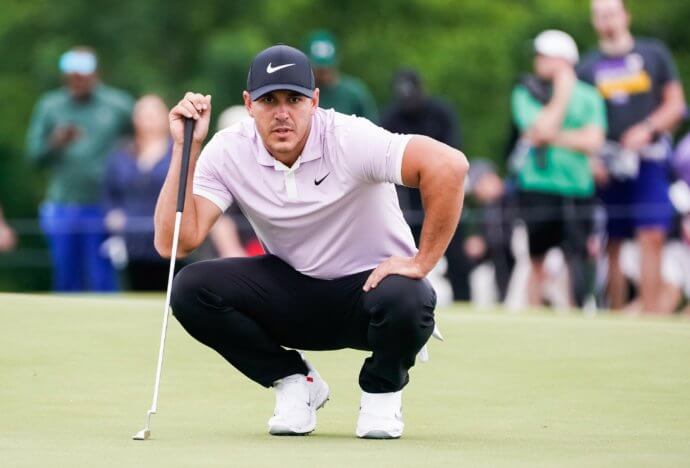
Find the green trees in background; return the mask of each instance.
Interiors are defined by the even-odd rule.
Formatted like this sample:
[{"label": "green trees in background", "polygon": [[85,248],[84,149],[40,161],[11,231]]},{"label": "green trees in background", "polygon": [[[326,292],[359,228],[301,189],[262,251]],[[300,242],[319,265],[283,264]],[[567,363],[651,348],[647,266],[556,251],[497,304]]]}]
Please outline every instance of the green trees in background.
[{"label": "green trees in background", "polygon": [[[160,93],[171,105],[189,88],[213,94],[215,111],[240,102],[249,61],[256,52],[277,41],[301,47],[309,30],[324,27],[336,33],[340,44],[341,68],[367,82],[381,106],[389,100],[391,75],[400,65],[419,69],[431,94],[445,97],[461,114],[466,153],[501,160],[509,123],[508,96],[515,77],[530,66],[531,52],[529,39],[544,28],[560,28],[572,34],[583,51],[596,43],[589,21],[588,1],[580,0],[430,0],[382,1],[255,0],[251,2],[159,0],[104,2],[65,0],[61,2],[4,0],[0,22],[0,156],[0,199],[9,218],[33,217],[43,194],[43,175],[23,161],[25,131],[33,105],[41,93],[59,85],[58,56],[74,44],[89,44],[98,51],[103,80],[137,95],[148,92]],[[690,2],[627,0],[633,16],[635,34],[659,37],[670,45],[686,84],[690,83],[690,36],[686,24],[690,14]]]}]

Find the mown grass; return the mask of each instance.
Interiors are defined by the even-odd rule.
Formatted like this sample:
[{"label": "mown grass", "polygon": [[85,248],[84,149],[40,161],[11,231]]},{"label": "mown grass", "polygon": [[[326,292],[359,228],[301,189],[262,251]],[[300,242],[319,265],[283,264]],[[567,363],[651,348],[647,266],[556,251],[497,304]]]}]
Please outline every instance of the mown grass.
[{"label": "mown grass", "polygon": [[150,402],[157,354],[163,298],[159,296],[40,296],[0,294],[0,467],[141,467],[274,466],[282,467],[523,466],[690,466],[690,321],[677,319],[630,319],[605,315],[593,318],[540,312],[512,315],[501,311],[479,312],[464,304],[438,311],[438,320],[447,342],[430,344],[431,362],[416,366],[404,395],[405,438],[395,441],[365,441],[354,438],[359,396],[356,376],[365,353],[354,351],[309,353],[309,357],[332,387],[332,399],[320,413],[318,429],[311,437],[275,438],[266,433],[266,421],[273,409],[273,394],[246,380],[214,353],[189,338],[173,318],[170,325],[158,415],[153,416],[152,441],[134,442],[130,436],[141,428]]}]

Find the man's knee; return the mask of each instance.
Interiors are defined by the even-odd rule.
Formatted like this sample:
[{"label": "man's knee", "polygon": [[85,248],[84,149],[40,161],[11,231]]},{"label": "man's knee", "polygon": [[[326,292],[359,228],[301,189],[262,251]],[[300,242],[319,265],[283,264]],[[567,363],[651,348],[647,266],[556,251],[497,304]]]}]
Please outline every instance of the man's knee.
[{"label": "man's knee", "polygon": [[179,271],[174,278],[171,293],[171,307],[176,318],[183,324],[196,314],[199,308],[204,308],[209,306],[214,307],[220,306],[220,298],[212,293],[206,286],[203,261],[186,266]]},{"label": "man's knee", "polygon": [[237,306],[236,302],[239,295],[236,291],[241,287],[241,283],[230,281],[218,281],[225,266],[215,261],[203,261],[188,265],[178,272],[173,281],[171,295],[171,307],[175,316],[183,325],[191,320],[200,317],[208,318],[208,313],[225,312],[231,307]]},{"label": "man's knee", "polygon": [[418,280],[398,275],[392,275],[387,277],[375,288],[368,293],[365,302],[367,308],[372,315],[372,322],[385,321],[399,328],[416,327],[430,327],[433,331],[434,319],[433,313],[436,303],[436,294],[427,279]]},{"label": "man's knee", "polygon": [[660,250],[664,245],[666,237],[666,233],[663,229],[655,227],[648,227],[639,229],[636,237],[642,249],[649,251]]}]

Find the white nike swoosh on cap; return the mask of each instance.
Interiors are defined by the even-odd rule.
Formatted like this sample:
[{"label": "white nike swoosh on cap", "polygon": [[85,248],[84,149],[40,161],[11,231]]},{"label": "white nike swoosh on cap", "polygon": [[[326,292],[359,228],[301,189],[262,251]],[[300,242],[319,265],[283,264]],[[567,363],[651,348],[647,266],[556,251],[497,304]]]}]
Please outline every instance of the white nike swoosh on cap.
[{"label": "white nike swoosh on cap", "polygon": [[282,69],[295,65],[295,63],[290,63],[274,67],[273,68],[271,63],[269,63],[266,69],[267,73],[271,74]]}]

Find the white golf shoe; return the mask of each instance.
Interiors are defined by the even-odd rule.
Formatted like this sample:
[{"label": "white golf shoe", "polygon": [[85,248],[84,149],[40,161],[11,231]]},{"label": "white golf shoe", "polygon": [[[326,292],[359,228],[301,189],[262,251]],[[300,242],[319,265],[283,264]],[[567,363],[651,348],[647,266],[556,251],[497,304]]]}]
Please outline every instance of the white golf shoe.
[{"label": "white golf shoe", "polygon": [[379,439],[396,439],[402,436],[404,425],[402,415],[402,391],[386,393],[375,394],[362,391],[359,416],[357,423],[356,434],[358,438]]},{"label": "white golf shoe", "polygon": [[277,381],[274,385],[276,396],[276,404],[273,417],[268,420],[269,433],[273,435],[305,435],[311,433],[316,427],[316,411],[324,406],[329,396],[329,387],[316,371],[308,365],[309,369],[309,375],[294,374]]}]

